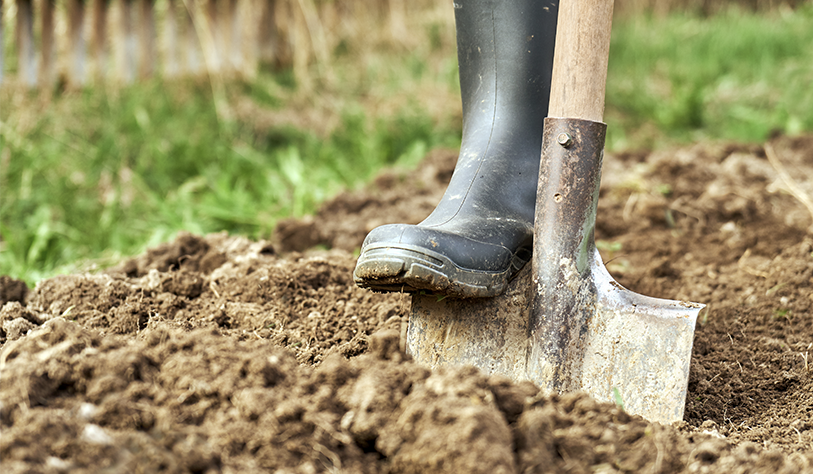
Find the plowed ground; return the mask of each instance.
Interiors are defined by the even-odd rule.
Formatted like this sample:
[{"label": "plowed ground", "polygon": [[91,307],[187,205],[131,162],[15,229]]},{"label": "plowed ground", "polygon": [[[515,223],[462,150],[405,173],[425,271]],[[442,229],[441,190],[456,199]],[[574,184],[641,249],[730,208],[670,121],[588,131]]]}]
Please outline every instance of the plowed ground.
[{"label": "plowed ground", "polygon": [[224,235],[185,236],[100,274],[64,275],[41,282],[34,290],[5,276],[0,282],[0,472],[21,472],[484,472],[657,472],[813,472],[813,375],[813,240],[811,216],[801,197],[813,195],[813,137],[780,138],[764,147],[706,143],[681,149],[606,157],[596,233],[606,264],[620,283],[641,294],[707,303],[697,327],[685,421],[669,427],[651,423],[580,394],[547,397],[529,383],[514,383],[464,368],[430,372],[408,360],[401,341],[409,312],[409,296],[365,292],[352,285],[353,253],[369,229],[387,222],[418,222],[433,209],[451,175],[456,155],[451,151],[433,152],[416,172],[387,171],[369,189],[337,196],[313,218],[281,222],[272,241],[254,242]]}]

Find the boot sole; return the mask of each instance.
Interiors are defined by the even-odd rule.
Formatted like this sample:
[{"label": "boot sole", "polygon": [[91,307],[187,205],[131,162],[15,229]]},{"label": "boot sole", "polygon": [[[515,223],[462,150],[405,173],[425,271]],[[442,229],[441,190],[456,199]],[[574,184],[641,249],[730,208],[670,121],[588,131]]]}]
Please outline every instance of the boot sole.
[{"label": "boot sole", "polygon": [[360,255],[354,274],[354,280],[358,287],[384,292],[427,292],[462,298],[497,296],[505,290],[509,280],[528,262],[515,255],[509,268],[502,272],[487,272],[461,268],[443,255],[420,247],[402,245],[397,247],[389,246],[370,246]]}]

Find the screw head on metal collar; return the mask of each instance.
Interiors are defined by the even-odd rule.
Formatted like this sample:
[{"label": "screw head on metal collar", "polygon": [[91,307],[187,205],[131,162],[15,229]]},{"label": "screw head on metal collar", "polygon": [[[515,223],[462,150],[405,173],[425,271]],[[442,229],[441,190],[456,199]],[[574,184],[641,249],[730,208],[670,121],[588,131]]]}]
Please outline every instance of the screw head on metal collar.
[{"label": "screw head on metal collar", "polygon": [[567,133],[562,132],[564,133],[560,133],[557,137],[557,142],[562,146],[565,148],[569,148],[572,145],[573,141],[571,136]]}]

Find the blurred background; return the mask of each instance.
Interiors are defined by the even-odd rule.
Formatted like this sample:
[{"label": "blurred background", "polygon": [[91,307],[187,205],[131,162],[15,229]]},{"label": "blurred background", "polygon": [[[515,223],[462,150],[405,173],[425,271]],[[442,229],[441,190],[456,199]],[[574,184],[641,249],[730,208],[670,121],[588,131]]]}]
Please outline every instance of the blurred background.
[{"label": "blurred background", "polygon": [[[181,229],[201,234],[221,231],[268,239],[279,219],[313,213],[319,203],[343,190],[362,187],[384,166],[416,167],[431,148],[460,146],[461,118],[452,3],[447,1],[407,0],[0,0],[0,274],[24,279],[30,284],[57,273],[94,270],[172,238]],[[761,143],[776,135],[800,135],[813,131],[813,0],[616,0],[607,95],[608,151],[638,152],[699,142]]]}]

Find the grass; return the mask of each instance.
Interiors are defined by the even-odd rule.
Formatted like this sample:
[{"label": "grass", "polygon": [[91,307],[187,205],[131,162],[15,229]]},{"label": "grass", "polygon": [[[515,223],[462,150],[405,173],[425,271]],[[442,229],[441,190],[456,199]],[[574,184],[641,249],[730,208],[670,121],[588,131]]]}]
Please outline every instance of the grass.
[{"label": "grass", "polygon": [[607,94],[608,148],[615,150],[630,148],[647,148],[712,139],[736,140],[742,142],[762,142],[775,133],[795,135],[813,129],[813,96],[810,92],[813,73],[813,5],[794,11],[780,9],[772,12],[746,13],[734,7],[708,18],[675,14],[665,17],[644,16],[620,20],[614,25]]},{"label": "grass", "polygon": [[[321,114],[333,125],[315,124],[309,129],[290,125],[302,120],[293,109],[257,106],[263,101],[289,107],[302,100],[292,86],[270,75],[252,84],[232,83],[229,87],[230,103],[237,104],[229,121],[217,116],[206,81],[162,82],[158,80],[114,91],[86,90],[57,97],[48,105],[37,104],[36,96],[7,98],[17,106],[3,120],[0,132],[0,272],[32,282],[57,272],[82,270],[89,262],[104,265],[169,239],[181,229],[200,234],[224,230],[253,237],[268,237],[278,219],[312,213],[318,204],[341,189],[359,187],[384,165],[414,166],[431,147],[459,145],[458,132],[451,124],[443,126],[408,101],[394,106],[389,112],[370,116],[356,98]],[[258,128],[252,119],[262,115],[273,124]]]},{"label": "grass", "polygon": [[[424,31],[426,41],[417,47],[369,51],[359,56],[344,42],[329,65],[319,65],[307,82],[299,82],[290,71],[263,71],[251,82],[227,81],[228,112],[217,115],[208,80],[163,81],[158,79],[127,87],[97,87],[74,92],[56,91],[49,101],[33,92],[0,88],[0,273],[33,282],[56,273],[81,270],[112,262],[169,239],[179,230],[203,233],[223,230],[255,237],[268,237],[279,219],[313,213],[319,203],[342,189],[362,186],[380,167],[396,164],[413,167],[431,147],[459,145],[460,113],[452,32],[430,27]],[[774,133],[795,134],[813,130],[813,24],[813,7],[796,10],[754,14],[733,10],[709,18],[681,15],[622,18],[614,26],[607,97],[608,149],[644,149],[708,139],[761,142]]]}]

